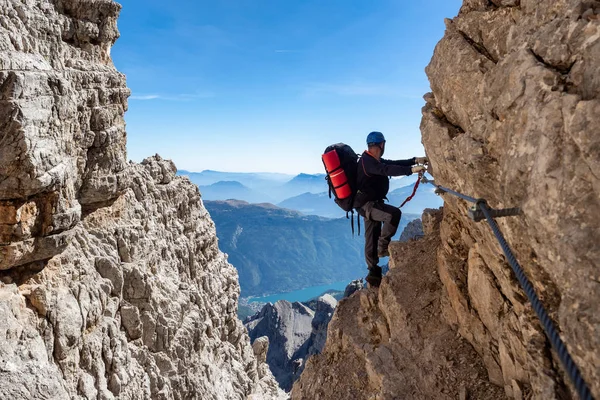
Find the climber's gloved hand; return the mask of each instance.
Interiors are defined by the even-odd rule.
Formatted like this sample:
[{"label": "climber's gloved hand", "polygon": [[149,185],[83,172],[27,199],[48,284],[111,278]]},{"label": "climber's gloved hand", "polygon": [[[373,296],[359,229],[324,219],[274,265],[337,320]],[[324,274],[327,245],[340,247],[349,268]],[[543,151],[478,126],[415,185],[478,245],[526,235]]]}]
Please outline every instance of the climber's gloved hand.
[{"label": "climber's gloved hand", "polygon": [[413,173],[417,173],[426,172],[426,167],[425,167],[421,165],[416,165],[418,166],[414,166],[411,168],[412,172]]},{"label": "climber's gloved hand", "polygon": [[418,164],[427,164],[428,162],[428,158],[426,157],[415,157],[415,163]]}]

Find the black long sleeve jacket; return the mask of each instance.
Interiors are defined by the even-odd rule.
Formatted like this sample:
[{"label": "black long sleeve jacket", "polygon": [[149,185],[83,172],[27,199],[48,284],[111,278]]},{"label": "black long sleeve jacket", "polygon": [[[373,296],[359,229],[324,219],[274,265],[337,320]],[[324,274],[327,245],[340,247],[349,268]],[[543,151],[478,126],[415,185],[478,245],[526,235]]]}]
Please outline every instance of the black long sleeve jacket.
[{"label": "black long sleeve jacket", "polygon": [[412,175],[411,166],[416,164],[415,158],[404,160],[394,160],[396,161],[382,159],[378,160],[367,151],[365,151],[360,158],[358,162],[357,179],[357,193],[354,204],[355,208],[361,207],[369,201],[377,201],[382,200],[386,197],[389,190],[389,177],[394,176]]}]

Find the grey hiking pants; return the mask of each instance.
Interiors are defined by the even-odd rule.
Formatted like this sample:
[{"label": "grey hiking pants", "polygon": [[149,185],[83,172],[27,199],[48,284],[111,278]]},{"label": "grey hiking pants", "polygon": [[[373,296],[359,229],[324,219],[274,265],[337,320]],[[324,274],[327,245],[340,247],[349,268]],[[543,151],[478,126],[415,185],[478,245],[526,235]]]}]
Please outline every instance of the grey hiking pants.
[{"label": "grey hiking pants", "polygon": [[376,267],[379,261],[378,253],[378,249],[382,251],[387,249],[391,239],[397,231],[402,214],[399,208],[386,204],[381,201],[376,202],[370,201],[358,209],[358,213],[364,217],[365,223],[365,258],[369,269]]}]

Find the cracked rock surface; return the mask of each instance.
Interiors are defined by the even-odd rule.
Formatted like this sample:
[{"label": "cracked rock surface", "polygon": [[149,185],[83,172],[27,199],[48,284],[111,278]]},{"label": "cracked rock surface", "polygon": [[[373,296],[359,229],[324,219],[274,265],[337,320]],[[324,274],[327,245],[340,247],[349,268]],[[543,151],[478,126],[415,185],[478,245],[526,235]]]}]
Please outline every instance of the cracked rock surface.
[{"label": "cracked rock surface", "polygon": [[348,400],[353,399],[454,399],[461,398],[478,399],[505,399],[502,388],[489,382],[483,360],[472,347],[443,317],[443,285],[437,273],[436,250],[441,246],[439,227],[442,212],[430,210],[433,214],[424,214],[425,238],[407,243],[392,242],[391,246],[390,270],[383,279],[379,289],[363,289],[340,301],[328,328],[326,344],[323,353],[310,357],[303,373],[292,389],[292,399]]},{"label": "cracked rock surface", "polygon": [[[481,1],[465,1],[457,18],[447,21],[446,34],[437,46],[427,71],[433,92],[427,95],[421,127],[424,143],[437,183],[477,198],[484,198],[495,208],[521,207],[522,216],[497,219],[501,229],[558,327],[562,337],[596,397],[600,396],[600,316],[597,311],[600,303],[600,219],[596,210],[600,205],[600,135],[600,1],[561,0]],[[448,299],[447,318],[483,357],[491,380],[504,388],[509,397],[555,399],[574,395],[570,383],[549,344],[530,305],[510,269],[487,223],[473,223],[467,216],[467,203],[445,194],[444,217],[441,230],[443,247],[438,252],[439,271]]]},{"label": "cracked rock surface", "polygon": [[312,331],[311,323],[315,316],[315,312],[300,302],[291,303],[285,300],[281,300],[273,304],[269,303],[265,305],[261,311],[245,321],[245,325],[248,330],[251,341],[255,342],[260,338],[267,338],[269,343],[266,359],[269,366],[279,384],[284,390],[289,391],[294,381],[298,377],[302,370],[304,359],[307,355],[309,342]]},{"label": "cracked rock surface", "polygon": [[[522,215],[496,220],[557,327],[561,336],[596,398],[600,397],[600,234],[600,134],[600,1],[589,0],[465,0],[457,18],[446,20],[446,32],[426,70],[433,92],[426,95],[421,128],[423,142],[437,183],[476,198],[485,198],[493,208],[521,207]],[[447,194],[436,240],[429,237],[438,217],[423,215],[424,239],[391,246],[391,270],[377,293],[364,289],[341,301],[329,327],[324,354],[311,358],[292,392],[292,399],[433,398],[470,398],[560,399],[578,398],[487,223],[468,219],[470,204]],[[463,364],[470,365],[473,381],[466,378],[470,373],[457,367]],[[459,358],[451,348],[463,349]]]},{"label": "cracked rock surface", "polygon": [[139,164],[126,163],[124,114],[129,93],[124,76],[115,70],[109,52],[118,36],[116,22],[121,6],[111,0],[0,0],[0,279],[0,399],[260,399],[285,398],[263,360],[267,345],[254,350],[236,312],[239,290],[237,274],[218,247],[214,224],[202,203],[197,187],[185,178],[175,177],[175,165],[155,155]]},{"label": "cracked rock surface", "polygon": [[307,359],[314,354],[319,354],[325,345],[327,334],[327,327],[338,301],[328,293],[319,297],[315,304],[314,311],[300,302],[291,303],[285,300],[280,300],[273,304],[269,303],[264,306],[260,312],[248,318],[244,322],[253,345],[257,346],[258,341],[266,341],[269,345],[266,360],[274,376],[281,388],[289,392],[295,380],[299,377],[303,370]]}]

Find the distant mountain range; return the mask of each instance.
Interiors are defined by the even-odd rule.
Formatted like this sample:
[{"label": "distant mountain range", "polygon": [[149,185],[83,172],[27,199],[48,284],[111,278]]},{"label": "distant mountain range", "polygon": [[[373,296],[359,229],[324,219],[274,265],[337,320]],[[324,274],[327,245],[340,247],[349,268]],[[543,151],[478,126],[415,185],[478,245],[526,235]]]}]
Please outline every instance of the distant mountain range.
[{"label": "distant mountain range", "polygon": [[[291,198],[277,204],[280,207],[298,211],[308,215],[316,215],[331,218],[339,218],[345,215],[345,212],[337,206],[333,199],[329,198],[328,193],[305,193]],[[425,186],[420,186],[414,198],[401,209],[403,213],[416,214],[420,215],[425,208],[440,208],[443,204],[443,200],[434,193],[435,188],[423,185]],[[400,206],[405,199],[412,194],[413,186],[409,185],[392,191],[388,194],[388,203],[395,206]]]},{"label": "distant mountain range", "polygon": [[[179,171],[179,175],[186,175],[199,186],[205,206],[209,211],[216,225],[221,250],[228,254],[230,262],[237,268],[243,297],[286,292],[345,280],[349,281],[367,275],[363,253],[364,241],[363,237],[352,237],[350,221],[345,218],[345,213],[329,198],[324,174],[300,174],[296,176],[270,173],[229,173],[208,170],[198,173]],[[402,209],[403,215],[398,237],[409,221],[419,218],[424,208],[437,208],[442,205],[442,200],[434,194],[431,187],[423,185],[413,200]],[[417,176],[391,179],[389,196],[390,203],[398,206],[411,192]]]},{"label": "distant mountain range", "polygon": [[[363,254],[364,242],[363,237],[352,237],[350,223],[346,218],[332,219],[304,215],[298,212],[284,209],[268,204],[252,204],[242,201],[205,201],[204,203],[216,225],[220,249],[229,255],[229,260],[238,270],[242,296],[253,296],[290,291],[339,281],[355,279],[364,276],[367,272]],[[404,214],[399,232],[403,230],[409,221],[420,217],[420,215]]]},{"label": "distant mountain range", "polygon": [[190,177],[191,181],[199,186],[208,186],[220,181],[237,181],[252,189],[260,190],[271,187],[275,184],[282,185],[294,178],[294,175],[275,173],[249,173],[225,172],[209,170],[205,170],[201,172],[192,172],[184,170],[179,170],[177,175],[184,175]]},{"label": "distant mountain range", "polygon": [[327,192],[321,193],[305,193],[285,200],[277,204],[280,207],[298,211],[307,215],[315,215],[330,218],[339,218],[345,216],[345,212],[337,206],[333,199],[329,197]]},{"label": "distant mountain range", "polygon": [[220,181],[207,186],[199,186],[203,199],[208,200],[225,200],[234,199],[243,200],[252,203],[272,203],[276,202],[273,198],[257,190],[250,189],[250,188],[237,181]]},{"label": "distant mountain range", "polygon": [[[306,192],[313,193],[323,192],[327,190],[327,184],[325,180],[325,174],[300,174],[295,176],[275,173],[235,173],[206,170],[198,173],[181,170],[177,174],[188,176],[192,182],[199,186],[204,200],[221,200],[236,199],[256,203],[265,202],[278,203],[288,198],[296,196]],[[234,186],[233,181],[240,184]]]},{"label": "distant mountain range", "polygon": [[[241,200],[251,203],[271,203],[283,208],[298,211],[307,215],[315,215],[328,218],[342,218],[345,214],[328,195],[328,189],[325,179],[325,174],[300,174],[295,176],[275,173],[232,173],[207,170],[199,173],[194,173],[186,171],[179,171],[179,175],[187,175],[194,183],[198,184],[204,200],[217,201],[234,199]],[[421,214],[425,208],[439,208],[443,203],[442,199],[435,195],[433,187],[426,185],[421,185],[414,199],[403,207],[403,213]],[[405,177],[395,177],[390,180],[390,191],[388,195],[389,203],[398,206],[411,194],[418,175],[412,175]]]},{"label": "distant mountain range", "polygon": [[327,181],[325,179],[326,174],[317,174],[313,175],[307,174],[299,174],[285,184],[283,188],[287,198],[296,196],[305,193],[320,193],[328,191]]},{"label": "distant mountain range", "polygon": [[[442,206],[443,202],[442,198],[434,193],[435,188],[429,185],[425,185],[421,184],[412,200],[405,204],[401,209],[403,213],[417,214],[421,215],[425,208],[432,208],[436,209]],[[398,207],[401,205],[407,197],[411,195],[414,187],[410,185],[392,191],[388,193],[388,203]]]}]

